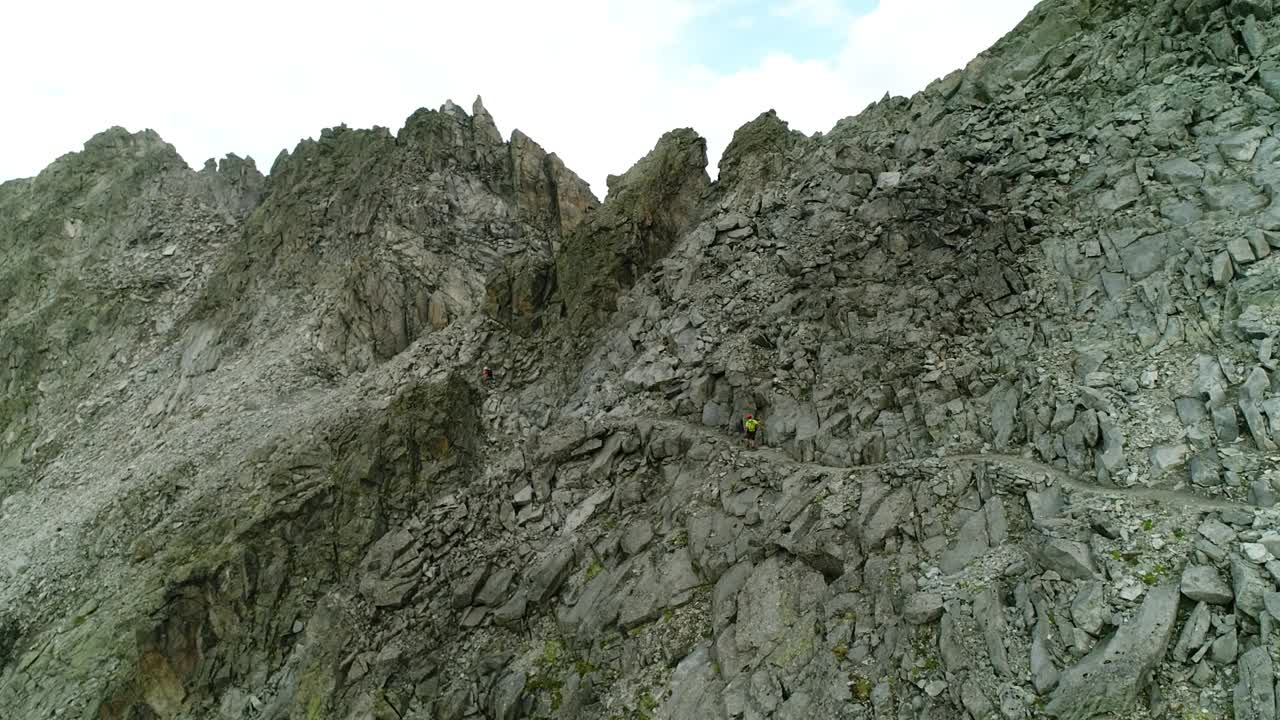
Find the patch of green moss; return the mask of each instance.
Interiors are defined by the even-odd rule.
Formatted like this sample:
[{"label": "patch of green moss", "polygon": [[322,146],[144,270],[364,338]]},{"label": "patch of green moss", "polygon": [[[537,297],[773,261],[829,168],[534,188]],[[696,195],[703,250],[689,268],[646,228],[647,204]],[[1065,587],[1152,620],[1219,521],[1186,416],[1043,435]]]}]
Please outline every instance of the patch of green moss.
[{"label": "patch of green moss", "polygon": [[586,580],[592,580],[602,572],[603,566],[601,562],[597,559],[595,559],[587,566],[585,573]]},{"label": "patch of green moss", "polygon": [[871,681],[866,677],[859,675],[855,675],[850,678],[852,682],[850,688],[854,698],[859,702],[865,704],[869,703],[873,687]]},{"label": "patch of green moss", "polygon": [[553,639],[545,641],[542,654],[539,662],[547,666],[554,665],[559,659],[563,651],[563,645],[558,640]]},{"label": "patch of green moss", "polygon": [[295,707],[300,707],[303,711],[306,720],[323,720],[329,717],[329,698],[335,685],[333,677],[319,668],[314,667],[304,671],[299,679],[295,699]]},{"label": "patch of green moss", "polygon": [[1115,562],[1123,562],[1129,565],[1135,565],[1138,561],[1140,557],[1140,554],[1135,552],[1123,552],[1117,549],[1112,549],[1108,554]]}]

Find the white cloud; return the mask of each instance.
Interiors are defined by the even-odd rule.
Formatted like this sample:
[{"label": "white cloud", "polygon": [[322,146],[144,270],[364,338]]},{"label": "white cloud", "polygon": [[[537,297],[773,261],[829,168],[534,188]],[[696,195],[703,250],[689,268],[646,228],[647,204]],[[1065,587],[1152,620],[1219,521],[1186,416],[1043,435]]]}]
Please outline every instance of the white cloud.
[{"label": "white cloud", "polygon": [[[0,30],[0,65],[8,70],[0,84],[7,111],[0,113],[0,178],[30,175],[108,125],[156,129],[194,165],[229,152],[252,155],[265,171],[279,151],[331,125],[398,127],[417,106],[437,107],[449,98],[465,107],[479,93],[505,133],[518,127],[555,152],[603,193],[605,174],[625,171],[667,128],[692,126],[708,137],[713,164],[735,128],[771,107],[802,132],[822,131],[889,91],[904,95],[962,64],[1009,29],[1034,5],[1033,0],[986,0],[976,4],[949,0],[885,0],[868,16],[849,21],[848,43],[837,58],[803,62],[777,51],[753,66],[726,74],[687,65],[695,21],[729,0],[587,0],[400,3],[391,0],[283,2],[235,0],[198,4],[154,0],[108,3],[91,0],[45,0],[39,3],[13,3]],[[841,9],[832,0],[788,0],[775,7],[830,18]]]},{"label": "white cloud", "polygon": [[787,0],[773,10],[773,15],[781,17],[799,17],[818,24],[846,23],[850,21],[851,16],[840,0]]}]

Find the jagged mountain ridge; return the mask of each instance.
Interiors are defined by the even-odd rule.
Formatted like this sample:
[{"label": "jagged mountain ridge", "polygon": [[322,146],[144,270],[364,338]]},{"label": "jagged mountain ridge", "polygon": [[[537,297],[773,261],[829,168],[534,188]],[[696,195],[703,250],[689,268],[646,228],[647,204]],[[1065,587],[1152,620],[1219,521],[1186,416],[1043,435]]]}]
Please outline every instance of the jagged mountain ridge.
[{"label": "jagged mountain ridge", "polygon": [[[1269,2],[1047,2],[975,63],[909,99],[892,97],[810,139],[767,113],[739,131],[709,186],[700,138],[678,130],[614,184],[603,206],[548,155],[501,142],[482,108],[422,113],[399,134],[336,130],[279,161],[267,180],[236,159],[192,174],[158,138],[109,133],[35,180],[0,185],[2,274],[41,278],[7,298],[2,524],[7,549],[0,635],[0,704],[26,716],[173,717],[1212,717],[1274,717],[1275,481],[1274,289],[1275,25]],[[732,422],[748,409],[764,416],[767,450],[746,454],[732,442]],[[476,387],[482,363],[499,368],[499,388]],[[1126,669],[1096,682],[1102,662]]]}]

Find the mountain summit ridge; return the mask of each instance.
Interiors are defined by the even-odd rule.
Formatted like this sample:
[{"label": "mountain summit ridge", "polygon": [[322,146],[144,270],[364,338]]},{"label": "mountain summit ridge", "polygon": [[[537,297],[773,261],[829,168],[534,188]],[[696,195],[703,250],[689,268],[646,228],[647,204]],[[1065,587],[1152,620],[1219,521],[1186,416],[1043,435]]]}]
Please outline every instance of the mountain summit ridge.
[{"label": "mountain summit ridge", "polygon": [[[771,110],[739,128],[710,180],[704,140],[689,128],[667,133],[599,199],[562,161],[517,130],[505,141],[482,103],[414,112],[401,130],[330,128],[277,157],[268,175],[234,154],[194,171],[156,133],[109,129],[33,178],[0,184],[0,708],[15,718],[248,720],[298,718],[877,718],[1275,718],[1280,575],[1278,310],[1280,250],[1280,23],[1269,0],[1046,0],[992,49],[910,98],[888,97],[818,136],[795,132]],[[745,448],[738,422],[748,412],[763,420],[760,450]]]}]

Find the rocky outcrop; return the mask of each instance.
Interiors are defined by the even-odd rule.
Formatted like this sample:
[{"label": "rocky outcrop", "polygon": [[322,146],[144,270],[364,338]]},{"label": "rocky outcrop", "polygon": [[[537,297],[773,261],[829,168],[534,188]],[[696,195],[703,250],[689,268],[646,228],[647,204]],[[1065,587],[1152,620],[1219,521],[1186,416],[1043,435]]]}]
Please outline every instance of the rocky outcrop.
[{"label": "rocky outcrop", "polygon": [[418,110],[395,137],[386,130],[329,129],[276,160],[262,206],[245,229],[238,252],[228,253],[201,305],[202,314],[214,315],[241,343],[264,335],[280,309],[265,310],[263,297],[298,296],[308,312],[295,320],[310,329],[312,363],[333,373],[360,372],[401,352],[419,337],[486,308],[498,319],[531,327],[545,302],[545,283],[522,284],[524,267],[545,267],[553,261],[555,247],[598,203],[584,182],[518,130],[506,144],[478,99],[470,116],[451,102],[438,111]]},{"label": "rocky outcrop", "polygon": [[568,323],[574,333],[591,329],[616,309],[617,298],[639,280],[697,220],[702,196],[708,185],[705,140],[687,128],[665,134],[652,151],[623,176],[609,176],[609,196],[605,205],[570,234],[557,260],[557,280]]},{"label": "rocky outcrop", "polygon": [[[690,129],[669,133],[597,202],[578,178],[519,131],[505,141],[483,105],[417,111],[399,132],[334,128],[279,157],[267,179],[234,155],[194,173],[154,133],[107,132],[33,179],[0,184],[0,705],[15,717],[194,718],[775,718],[1274,717],[1280,569],[1276,351],[1277,223],[1272,201],[1280,103],[1272,44],[1280,19],[1265,2],[1048,0],[990,51],[912,98],[887,98],[811,138],[767,112],[740,129],[709,183],[703,141]],[[760,450],[743,448],[737,423],[746,411],[763,420]]]}]

